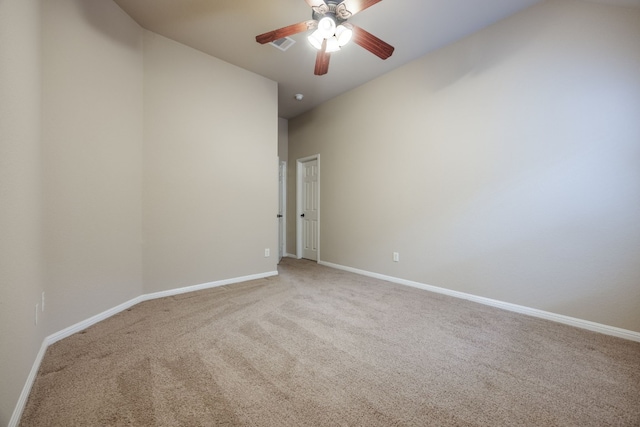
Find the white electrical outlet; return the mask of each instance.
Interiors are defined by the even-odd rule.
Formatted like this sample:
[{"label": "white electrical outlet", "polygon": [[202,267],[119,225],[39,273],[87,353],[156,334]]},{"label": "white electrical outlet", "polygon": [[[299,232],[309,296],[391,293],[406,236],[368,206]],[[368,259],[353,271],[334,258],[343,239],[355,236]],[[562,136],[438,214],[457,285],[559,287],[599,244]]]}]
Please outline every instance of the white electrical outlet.
[{"label": "white electrical outlet", "polygon": [[399,253],[397,252],[393,252],[393,261],[395,262],[399,262]]},{"label": "white electrical outlet", "polygon": [[271,256],[270,255],[270,249],[268,248],[266,248],[264,252],[264,256],[267,257]]},{"label": "white electrical outlet", "polygon": [[45,292],[43,291],[41,295],[41,311],[44,312],[45,306]]}]

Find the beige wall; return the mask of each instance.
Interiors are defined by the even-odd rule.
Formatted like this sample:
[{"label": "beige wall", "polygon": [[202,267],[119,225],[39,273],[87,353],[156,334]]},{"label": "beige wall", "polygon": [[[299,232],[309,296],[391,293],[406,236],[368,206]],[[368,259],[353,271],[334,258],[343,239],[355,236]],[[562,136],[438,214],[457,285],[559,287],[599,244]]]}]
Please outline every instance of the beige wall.
[{"label": "beige wall", "polygon": [[[147,31],[145,35],[145,119],[143,222],[144,226],[144,271],[145,293],[207,283],[213,281],[275,271],[277,256],[277,194],[278,171],[277,142],[277,88],[276,83]],[[265,248],[270,248],[271,257],[264,257]]]},{"label": "beige wall", "polygon": [[0,362],[0,425],[7,425],[31,367],[44,337],[43,323],[35,324],[35,306],[39,301],[42,289],[41,272],[42,267],[40,222],[41,205],[40,152],[40,66],[41,56],[39,3],[35,0],[2,0],[0,4]]},{"label": "beige wall", "polygon": [[[0,200],[0,334],[0,425],[8,424],[44,338],[145,293],[275,271],[277,249],[277,89],[275,83],[145,31],[112,2],[101,0],[0,0]],[[44,290],[46,294],[45,312],[40,312],[38,326],[34,324],[34,311]],[[264,258],[264,248],[271,248],[271,257]]]},{"label": "beige wall", "polygon": [[281,161],[288,161],[288,119],[278,118],[278,156]]},{"label": "beige wall", "polygon": [[143,96],[142,29],[111,1],[56,0],[43,2],[44,84],[43,100],[44,188],[44,215],[47,309],[47,330],[50,334],[118,305],[142,293],[141,221],[141,177],[143,125]]},{"label": "beige wall", "polygon": [[[321,257],[324,261],[468,293],[640,332],[640,125],[640,48],[640,10],[567,0],[556,0],[542,3],[451,46],[428,55],[289,121],[289,215],[295,215],[295,159],[321,153]],[[295,248],[295,221],[289,222],[288,247]],[[392,251],[400,252],[400,263],[392,263]]]}]

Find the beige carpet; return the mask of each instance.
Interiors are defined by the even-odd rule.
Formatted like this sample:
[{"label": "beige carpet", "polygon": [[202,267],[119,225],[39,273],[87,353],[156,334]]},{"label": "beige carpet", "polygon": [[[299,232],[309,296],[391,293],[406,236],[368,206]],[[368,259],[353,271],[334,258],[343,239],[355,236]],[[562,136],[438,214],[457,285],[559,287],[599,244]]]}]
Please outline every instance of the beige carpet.
[{"label": "beige carpet", "polygon": [[309,261],[284,259],[276,277],[145,302],[51,346],[45,355],[20,425],[26,426],[448,426],[640,426],[640,343],[627,341],[428,292],[323,267]]}]

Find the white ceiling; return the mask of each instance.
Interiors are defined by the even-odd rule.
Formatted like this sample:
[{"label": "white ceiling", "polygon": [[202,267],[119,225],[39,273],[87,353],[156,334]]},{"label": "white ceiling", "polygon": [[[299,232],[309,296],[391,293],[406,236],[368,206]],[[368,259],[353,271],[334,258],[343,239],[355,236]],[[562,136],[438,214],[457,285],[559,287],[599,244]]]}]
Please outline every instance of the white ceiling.
[{"label": "white ceiling", "polygon": [[[279,117],[290,119],[336,96],[443,46],[447,45],[543,0],[384,0],[355,15],[349,21],[361,27],[395,47],[394,55],[384,61],[353,43],[332,54],[328,74],[321,76],[313,75],[316,52],[309,44],[304,32],[291,37],[297,42],[284,53],[269,44],[261,45],[254,40],[256,35],[292,24],[311,19],[311,9],[304,0],[113,0],[144,28],[278,82]],[[640,6],[640,0],[599,0],[604,3],[618,3]],[[293,96],[298,93],[304,94],[303,101],[296,101]]]}]

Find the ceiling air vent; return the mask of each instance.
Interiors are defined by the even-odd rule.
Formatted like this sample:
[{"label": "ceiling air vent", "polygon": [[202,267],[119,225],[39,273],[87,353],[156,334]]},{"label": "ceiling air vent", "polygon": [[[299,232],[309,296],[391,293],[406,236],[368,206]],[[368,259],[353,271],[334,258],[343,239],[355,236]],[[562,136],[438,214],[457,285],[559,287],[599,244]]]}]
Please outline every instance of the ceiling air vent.
[{"label": "ceiling air vent", "polygon": [[283,37],[285,38],[278,39],[270,43],[272,45],[278,49],[282,51],[285,51],[295,43],[295,42],[296,41],[289,37]]}]

